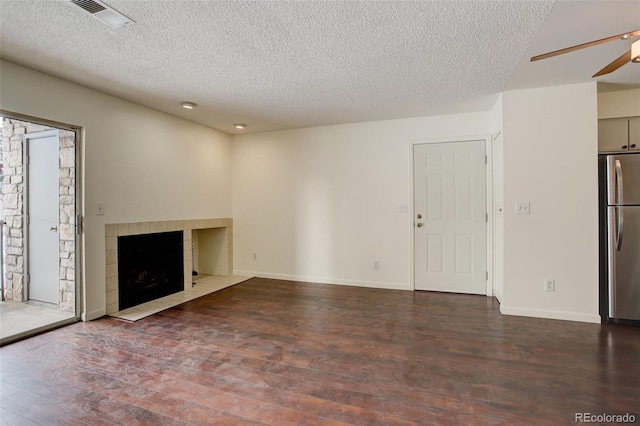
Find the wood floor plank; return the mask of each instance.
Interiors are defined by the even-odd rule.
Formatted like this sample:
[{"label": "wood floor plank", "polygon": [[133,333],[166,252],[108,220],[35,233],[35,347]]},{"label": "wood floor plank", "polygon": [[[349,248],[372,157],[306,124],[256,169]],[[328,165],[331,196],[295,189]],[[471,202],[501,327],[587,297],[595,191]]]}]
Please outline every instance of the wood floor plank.
[{"label": "wood floor plank", "polygon": [[640,329],[627,326],[587,324],[501,315],[496,300],[480,296],[373,289],[254,279],[132,323],[108,318],[69,326],[0,348],[0,422],[4,424],[151,424],[155,425],[210,424],[489,424],[574,424],[574,412],[640,414],[640,367]]}]

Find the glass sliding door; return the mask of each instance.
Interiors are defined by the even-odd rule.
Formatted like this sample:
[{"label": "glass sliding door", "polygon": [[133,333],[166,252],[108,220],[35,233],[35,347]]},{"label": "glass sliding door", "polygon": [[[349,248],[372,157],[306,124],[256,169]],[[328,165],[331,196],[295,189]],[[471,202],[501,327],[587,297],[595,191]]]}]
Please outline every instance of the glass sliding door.
[{"label": "glass sliding door", "polygon": [[2,144],[0,150],[2,161],[2,183],[0,195],[0,212],[2,223],[2,300],[0,304],[1,336],[0,344],[5,344],[30,335],[78,320],[77,302],[79,289],[78,256],[78,183],[78,130],[70,126],[52,124],[7,113],[2,113]]}]

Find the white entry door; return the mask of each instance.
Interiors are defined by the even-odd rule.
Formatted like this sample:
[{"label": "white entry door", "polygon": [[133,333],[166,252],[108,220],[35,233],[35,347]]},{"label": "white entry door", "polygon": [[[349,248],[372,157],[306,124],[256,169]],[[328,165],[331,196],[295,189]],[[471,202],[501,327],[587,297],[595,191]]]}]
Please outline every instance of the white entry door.
[{"label": "white entry door", "polygon": [[28,299],[36,301],[59,305],[59,264],[60,260],[59,241],[59,131],[48,131],[25,135],[25,144],[27,168],[26,181],[26,192],[25,196],[27,220],[27,253]]},{"label": "white entry door", "polygon": [[486,213],[485,180],[485,140],[458,142],[414,145],[414,251],[415,289],[461,293],[486,294]]}]

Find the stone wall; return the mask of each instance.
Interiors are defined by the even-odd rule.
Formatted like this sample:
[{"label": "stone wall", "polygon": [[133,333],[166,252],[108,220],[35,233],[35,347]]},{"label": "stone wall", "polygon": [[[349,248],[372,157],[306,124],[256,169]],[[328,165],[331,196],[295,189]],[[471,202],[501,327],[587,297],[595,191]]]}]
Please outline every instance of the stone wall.
[{"label": "stone wall", "polygon": [[76,262],[75,255],[75,217],[76,213],[75,204],[76,173],[75,162],[75,133],[70,131],[61,130],[59,143],[60,155],[59,175],[60,179],[60,199],[59,203],[60,215],[59,235],[60,239],[60,298],[59,305],[61,310],[70,311],[75,311],[75,290],[76,286],[75,277]]},{"label": "stone wall", "polygon": [[[19,120],[3,118],[2,125],[2,204],[5,223],[4,230],[4,290],[6,300],[26,301],[24,286],[25,269],[24,254],[25,243],[24,238],[24,138],[25,134],[54,129],[53,128]],[[75,310],[75,170],[75,133],[67,130],[60,130],[59,151],[59,183],[60,209],[58,230],[60,239],[59,244],[59,309],[67,311]]]}]

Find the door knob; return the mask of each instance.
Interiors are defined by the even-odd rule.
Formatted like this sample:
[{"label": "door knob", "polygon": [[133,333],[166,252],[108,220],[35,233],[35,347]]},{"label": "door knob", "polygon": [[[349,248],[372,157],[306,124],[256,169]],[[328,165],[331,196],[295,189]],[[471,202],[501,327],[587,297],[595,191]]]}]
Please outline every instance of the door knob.
[{"label": "door knob", "polygon": [[48,229],[51,231],[57,231],[57,226],[52,226]]},{"label": "door knob", "polygon": [[421,219],[422,217],[422,215],[421,214],[417,214],[417,219]]},{"label": "door knob", "polygon": [[418,227],[422,227],[425,225],[423,223],[419,222],[418,222],[416,226]]}]

